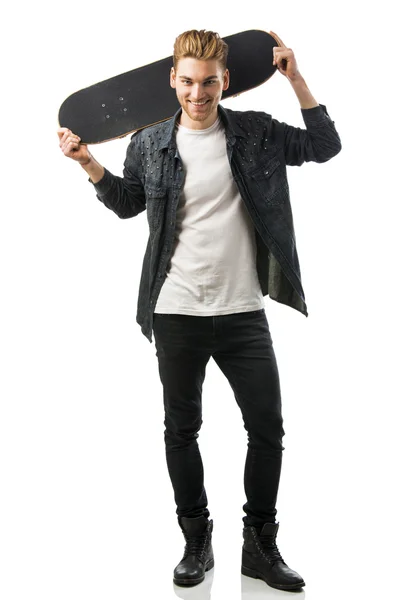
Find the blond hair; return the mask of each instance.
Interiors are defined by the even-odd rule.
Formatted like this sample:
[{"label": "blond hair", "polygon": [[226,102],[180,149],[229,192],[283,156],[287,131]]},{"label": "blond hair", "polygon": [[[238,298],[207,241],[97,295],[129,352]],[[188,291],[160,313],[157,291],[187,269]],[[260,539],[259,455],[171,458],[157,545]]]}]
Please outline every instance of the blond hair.
[{"label": "blond hair", "polygon": [[219,34],[215,32],[203,30],[189,30],[179,35],[176,39],[174,45],[173,62],[175,71],[180,59],[187,57],[195,58],[201,60],[217,59],[224,72],[226,68],[228,51],[228,46],[224,40],[220,38]]}]

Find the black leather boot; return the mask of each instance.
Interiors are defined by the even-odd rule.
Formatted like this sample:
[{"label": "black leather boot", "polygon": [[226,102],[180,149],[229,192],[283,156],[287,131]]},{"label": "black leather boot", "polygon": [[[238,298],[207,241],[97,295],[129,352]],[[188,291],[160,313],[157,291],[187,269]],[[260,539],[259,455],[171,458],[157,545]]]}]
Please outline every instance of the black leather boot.
[{"label": "black leather boot", "polygon": [[279,526],[279,523],[265,523],[259,532],[254,526],[244,527],[243,532],[242,566],[241,571],[243,575],[254,578],[259,578],[265,581],[269,586],[282,590],[295,590],[305,586],[305,582],[299,574],[287,566],[280,554],[276,544],[276,537]]},{"label": "black leather boot", "polygon": [[183,558],[174,570],[174,583],[179,586],[193,586],[202,582],[205,577],[205,572],[214,567],[214,559],[211,539],[213,527],[213,521],[209,520],[205,517],[201,516],[196,518],[178,517],[178,522],[184,535],[186,542]]}]

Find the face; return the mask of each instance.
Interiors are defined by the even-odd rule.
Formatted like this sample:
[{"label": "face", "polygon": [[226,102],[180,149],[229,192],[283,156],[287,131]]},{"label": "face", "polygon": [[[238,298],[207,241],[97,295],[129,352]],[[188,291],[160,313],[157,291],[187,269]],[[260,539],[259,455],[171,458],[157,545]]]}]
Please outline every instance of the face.
[{"label": "face", "polygon": [[229,70],[224,72],[218,60],[203,60],[187,57],[179,60],[176,72],[172,67],[170,78],[170,86],[175,88],[178,100],[182,108],[180,123],[184,126],[194,129],[204,129],[211,126],[217,118],[217,110],[222,94],[229,86]]}]

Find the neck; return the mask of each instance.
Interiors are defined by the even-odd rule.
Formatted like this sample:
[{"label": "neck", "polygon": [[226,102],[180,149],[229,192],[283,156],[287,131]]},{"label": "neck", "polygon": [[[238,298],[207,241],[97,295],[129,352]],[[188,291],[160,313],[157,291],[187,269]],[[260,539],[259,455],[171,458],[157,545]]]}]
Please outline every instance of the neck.
[{"label": "neck", "polygon": [[195,121],[191,119],[187,113],[183,109],[182,111],[179,122],[181,125],[190,129],[200,130],[209,128],[214,124],[218,117],[218,113],[217,109],[208,116],[206,120],[202,121]]}]

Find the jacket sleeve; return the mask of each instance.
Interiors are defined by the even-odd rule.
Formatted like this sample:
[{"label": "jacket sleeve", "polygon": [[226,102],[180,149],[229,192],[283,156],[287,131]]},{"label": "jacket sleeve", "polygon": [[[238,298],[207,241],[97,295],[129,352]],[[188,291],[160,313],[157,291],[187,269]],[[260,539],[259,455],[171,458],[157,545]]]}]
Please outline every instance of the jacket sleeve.
[{"label": "jacket sleeve", "polygon": [[329,115],[325,105],[319,104],[318,106],[308,109],[301,109],[302,115],[307,129],[292,126],[274,119],[271,120],[271,137],[276,140],[283,146],[286,165],[299,166],[306,162],[311,161],[322,163],[327,161],[339,153],[342,147],[340,138],[334,124]]},{"label": "jacket sleeve", "polygon": [[140,176],[141,170],[141,163],[138,157],[136,141],[134,138],[134,134],[128,147],[124,164],[123,177],[116,176],[106,169],[104,169],[104,174],[101,180],[95,184],[89,179],[96,191],[97,198],[108,208],[113,211],[122,219],[130,218],[136,216],[146,209],[146,201],[144,189]]}]

